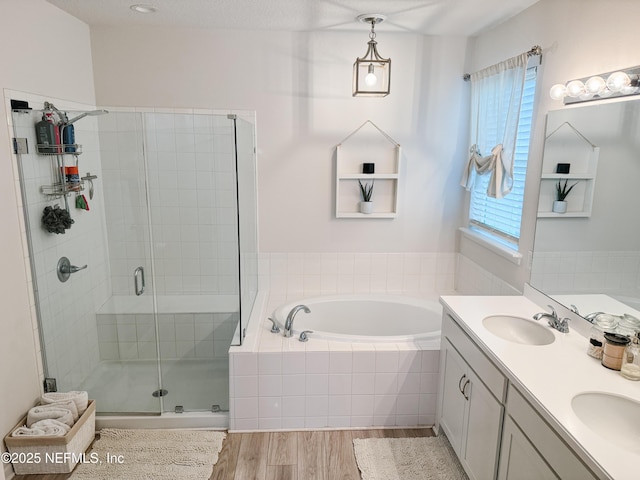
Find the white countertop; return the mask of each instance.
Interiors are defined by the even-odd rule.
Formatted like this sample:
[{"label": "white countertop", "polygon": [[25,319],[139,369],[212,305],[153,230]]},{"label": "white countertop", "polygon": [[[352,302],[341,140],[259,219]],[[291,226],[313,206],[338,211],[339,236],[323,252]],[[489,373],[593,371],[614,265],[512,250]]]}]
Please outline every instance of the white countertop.
[{"label": "white countertop", "polygon": [[513,343],[496,336],[483,326],[482,321],[486,316],[502,314],[530,318],[536,313],[550,309],[541,307],[524,296],[442,296],[441,303],[452,313],[461,326],[485,352],[558,433],[600,477],[604,472],[611,478],[618,480],[639,478],[640,454],[628,451],[595,433],[574,414],[571,405],[572,398],[579,393],[591,391],[611,393],[640,401],[640,383],[627,380],[617,372],[602,367],[599,361],[586,354],[588,340],[570,327],[571,332],[564,334],[550,328],[556,338],[552,344],[541,346],[532,346]]}]

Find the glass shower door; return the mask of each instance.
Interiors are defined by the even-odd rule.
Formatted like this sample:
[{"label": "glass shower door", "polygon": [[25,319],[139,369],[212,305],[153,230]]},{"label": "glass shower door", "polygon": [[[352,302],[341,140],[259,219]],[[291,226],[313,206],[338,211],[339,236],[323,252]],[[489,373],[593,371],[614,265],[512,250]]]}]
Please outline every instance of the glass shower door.
[{"label": "glass shower door", "polygon": [[[136,238],[149,236],[148,216],[135,206],[131,208],[124,200],[135,198],[140,207],[145,197],[142,138],[139,134],[140,116],[135,114],[113,114],[83,117],[74,123],[77,147],[38,148],[34,125],[42,119],[43,110],[14,110],[11,116],[16,139],[26,139],[26,146],[18,155],[19,171],[45,377],[45,388],[60,391],[87,390],[99,412],[129,412],[160,413],[160,401],[150,394],[159,387],[157,349],[141,352],[136,339],[143,333],[155,344],[155,324],[138,330],[139,311],[153,313],[153,300],[141,307],[141,297],[134,295],[134,267],[150,264],[150,249]],[[55,231],[43,218],[51,211],[67,213],[72,222],[65,222],[65,228]],[[77,167],[83,184],[66,185],[65,169]],[[79,269],[72,274],[59,276],[60,262],[64,256]],[[74,118],[86,112],[66,111],[67,118]],[[153,283],[147,274],[147,291],[152,291]],[[107,219],[118,228],[108,228]],[[98,122],[105,131],[98,133]],[[149,357],[142,362],[141,355]]]},{"label": "glass shower door", "polygon": [[150,201],[150,215],[153,235],[152,250],[154,255],[158,313],[158,333],[161,362],[162,384],[167,393],[163,398],[163,411],[227,411],[229,394],[228,375],[228,349],[239,319],[239,269],[238,222],[235,141],[233,120],[223,115],[155,113],[145,113],[146,139]]},{"label": "glass shower door", "polygon": [[96,376],[97,384],[90,387],[99,392],[103,398],[101,412],[157,413],[161,411],[162,385],[159,370],[159,353],[157,339],[157,314],[153,257],[151,246],[152,231],[148,206],[149,197],[143,114],[131,112],[114,112],[99,118],[99,130],[102,165],[102,182],[105,203],[104,210],[109,256],[108,272],[111,288],[111,297],[99,310],[98,321],[102,374]]}]

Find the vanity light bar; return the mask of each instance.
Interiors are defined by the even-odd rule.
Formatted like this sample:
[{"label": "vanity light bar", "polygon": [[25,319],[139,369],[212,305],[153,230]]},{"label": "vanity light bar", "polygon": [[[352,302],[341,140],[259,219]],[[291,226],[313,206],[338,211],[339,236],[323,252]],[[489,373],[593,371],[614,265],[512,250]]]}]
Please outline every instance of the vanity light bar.
[{"label": "vanity light bar", "polygon": [[552,86],[550,90],[550,95],[553,100],[563,100],[564,105],[608,98],[614,98],[640,94],[640,65],[632,68],[604,73],[599,75],[572,80],[564,84],[557,84]]}]

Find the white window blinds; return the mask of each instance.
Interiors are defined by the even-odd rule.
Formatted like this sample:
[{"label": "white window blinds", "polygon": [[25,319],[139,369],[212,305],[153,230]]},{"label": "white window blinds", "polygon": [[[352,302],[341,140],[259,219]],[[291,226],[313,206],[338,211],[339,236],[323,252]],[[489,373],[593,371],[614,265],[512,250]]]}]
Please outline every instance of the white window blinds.
[{"label": "white window blinds", "polygon": [[470,225],[513,244],[517,244],[520,236],[521,220],[524,197],[524,189],[529,150],[530,138],[536,81],[537,67],[527,69],[515,145],[513,171],[513,185],[510,193],[502,198],[493,198],[486,195],[490,175],[477,175],[471,192],[470,209],[469,213]]}]

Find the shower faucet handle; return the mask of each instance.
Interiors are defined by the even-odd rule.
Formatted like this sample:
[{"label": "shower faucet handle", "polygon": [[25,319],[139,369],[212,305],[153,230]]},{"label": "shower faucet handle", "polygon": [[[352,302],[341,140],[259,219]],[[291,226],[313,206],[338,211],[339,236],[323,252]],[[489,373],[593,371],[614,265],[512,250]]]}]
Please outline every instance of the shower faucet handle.
[{"label": "shower faucet handle", "polygon": [[305,330],[300,333],[299,340],[301,342],[307,342],[309,339],[309,335],[307,335],[315,332],[310,330]]}]

